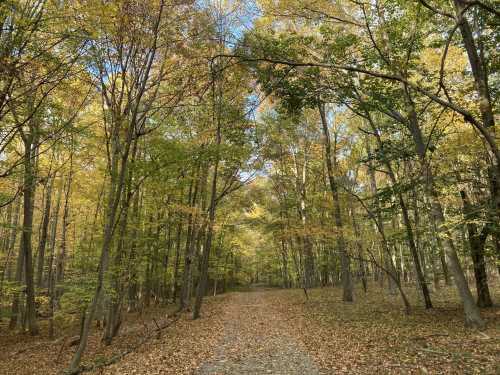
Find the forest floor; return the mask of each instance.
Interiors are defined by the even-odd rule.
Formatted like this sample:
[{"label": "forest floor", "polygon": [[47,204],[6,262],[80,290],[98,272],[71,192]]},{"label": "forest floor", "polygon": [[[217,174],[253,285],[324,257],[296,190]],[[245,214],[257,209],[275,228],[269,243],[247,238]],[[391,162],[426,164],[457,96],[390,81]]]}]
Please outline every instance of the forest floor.
[{"label": "forest floor", "polygon": [[[415,308],[410,316],[404,316],[399,298],[372,284],[368,295],[357,289],[355,303],[342,303],[340,288],[311,289],[307,302],[302,290],[257,289],[247,292],[234,292],[206,299],[202,318],[192,322],[188,313],[177,319],[167,314],[168,310],[156,309],[142,315],[130,314],[122,331],[111,346],[103,346],[99,340],[101,331],[94,329],[83,363],[97,368],[88,374],[193,374],[197,375],[296,374],[312,375],[321,374],[443,374],[500,374],[500,307],[483,309],[482,313],[488,323],[486,329],[480,332],[466,329],[463,325],[462,313],[452,290],[444,288],[433,293],[435,308],[431,310],[421,308],[415,293],[409,293]],[[76,332],[69,330],[57,339],[51,341],[42,336],[35,338],[25,335],[6,333],[3,323],[0,327],[0,374],[19,375],[44,374],[60,374],[69,361],[75,348],[67,345],[68,339]],[[114,356],[121,357],[109,366],[98,367]],[[492,294],[496,302],[500,299],[500,290],[497,286]],[[168,326],[159,331],[157,327]]]}]

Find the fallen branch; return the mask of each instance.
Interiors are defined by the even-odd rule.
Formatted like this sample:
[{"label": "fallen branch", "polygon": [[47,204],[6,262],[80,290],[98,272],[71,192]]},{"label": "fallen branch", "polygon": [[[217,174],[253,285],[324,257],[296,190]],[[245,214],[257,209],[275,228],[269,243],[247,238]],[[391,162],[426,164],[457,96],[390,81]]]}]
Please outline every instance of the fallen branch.
[{"label": "fallen branch", "polygon": [[445,351],[443,351],[432,349],[422,347],[417,350],[422,351],[434,354],[449,356],[455,356],[459,354]]},{"label": "fallen branch", "polygon": [[[111,365],[118,362],[127,355],[137,350],[144,344],[155,336],[151,333],[145,336],[141,341],[134,346],[103,361],[99,361],[94,363],[90,365],[85,365],[81,366],[77,371],[72,373],[72,375],[80,374],[86,372],[92,371],[98,369]],[[153,331],[156,335],[157,338],[161,337],[161,331],[171,326],[180,319],[180,315],[174,315],[172,320],[168,322],[161,326],[160,327],[154,318],[153,321],[157,328]],[[63,374],[67,374],[65,371]]]},{"label": "fallen branch", "polygon": [[50,341],[40,342],[32,346],[26,347],[23,348],[12,354],[15,355],[13,356],[18,355],[24,353],[28,351],[32,351],[39,348],[40,347],[50,345],[56,345],[62,341],[64,341],[69,337],[65,336],[64,336],[52,341]]},{"label": "fallen branch", "polygon": [[[66,346],[71,347],[76,345],[79,344],[80,340],[80,336],[75,336],[71,338],[68,336],[63,342],[59,351],[57,357],[55,361],[57,363],[59,363],[60,358],[64,349]],[[69,339],[69,344],[68,342]]]},{"label": "fallen branch", "polygon": [[431,335],[422,336],[412,337],[411,340],[423,340],[434,337],[447,337],[450,335],[448,334],[429,334]]},{"label": "fallen branch", "polygon": [[421,347],[416,350],[426,352],[437,355],[449,356],[453,358],[473,358],[485,360],[491,359],[487,356],[480,354],[473,353],[469,352],[452,352],[441,350],[432,349],[432,348]]}]

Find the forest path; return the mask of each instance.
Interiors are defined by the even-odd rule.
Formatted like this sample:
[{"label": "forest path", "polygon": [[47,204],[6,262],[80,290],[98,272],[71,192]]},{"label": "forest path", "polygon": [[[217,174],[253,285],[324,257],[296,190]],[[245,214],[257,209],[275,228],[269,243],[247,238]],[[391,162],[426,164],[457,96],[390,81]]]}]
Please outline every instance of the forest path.
[{"label": "forest path", "polygon": [[314,375],[319,374],[318,369],[302,344],[290,335],[290,321],[273,305],[272,294],[262,289],[250,292],[238,293],[232,293],[221,317],[223,328],[223,340],[214,352],[214,357],[202,364],[196,372],[197,375],[229,375],[250,374],[257,375],[264,374],[295,375],[303,374]]}]

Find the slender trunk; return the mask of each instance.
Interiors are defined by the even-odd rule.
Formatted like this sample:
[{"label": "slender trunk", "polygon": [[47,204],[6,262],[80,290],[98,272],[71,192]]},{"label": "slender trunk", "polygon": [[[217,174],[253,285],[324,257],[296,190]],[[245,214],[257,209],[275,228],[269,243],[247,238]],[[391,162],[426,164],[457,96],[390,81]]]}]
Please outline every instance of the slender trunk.
[{"label": "slender trunk", "polygon": [[[54,338],[54,315],[56,307],[56,288],[55,283],[56,285],[55,274],[56,276],[55,270],[49,269],[48,284],[49,307],[49,325],[48,332],[49,338]],[[50,265],[51,269],[53,266],[53,262],[51,262]]]},{"label": "slender trunk", "polygon": [[[205,239],[205,244],[201,262],[201,272],[198,284],[193,313],[193,319],[199,318],[203,299],[206,292],[208,276],[209,261],[214,231],[216,211],[217,201],[217,188],[220,157],[220,147],[222,139],[222,111],[223,89],[223,83],[221,79],[222,70],[218,70],[218,67],[212,67],[213,82],[212,87],[213,111],[212,110],[213,122],[216,126],[215,133],[215,145],[216,149],[212,175],[207,231]],[[221,46],[223,41],[219,40]]]},{"label": "slender trunk", "polygon": [[[0,247],[0,252],[6,252],[9,247],[9,243],[10,235],[8,227],[11,223],[12,219],[12,216],[13,202],[11,202],[7,205],[6,210],[7,210],[6,215],[5,222],[6,226],[2,228],[1,232]],[[3,209],[0,210],[3,211]]]},{"label": "slender trunk", "polygon": [[219,262],[221,255],[224,238],[224,235],[223,226],[220,231],[219,236],[218,244],[215,251],[215,255],[214,280],[214,286],[213,291],[214,291],[213,295],[216,296],[217,292],[217,286],[219,277],[218,273],[219,267]]},{"label": "slender trunk", "polygon": [[[213,168],[209,212],[208,219],[208,223],[204,246],[201,261],[201,271],[198,284],[193,312],[193,319],[199,318],[203,298],[206,292],[208,277],[208,270],[210,253],[212,245],[212,241],[214,232],[216,207],[217,183],[219,163],[219,158],[217,157]],[[220,144],[220,126],[218,126],[217,133],[217,143],[216,141],[217,148]]]},{"label": "slender trunk", "polygon": [[[24,175],[23,198],[23,221],[22,244],[22,249],[24,256],[24,272],[26,287],[26,317],[29,331],[31,335],[37,335],[39,332],[36,320],[35,295],[35,291],[33,269],[32,242],[33,216],[34,195],[35,193],[36,181],[35,159],[38,136],[36,134],[24,135],[24,144],[25,148],[24,161]],[[37,132],[33,128],[32,132]]]},{"label": "slender trunk", "polygon": [[50,218],[51,203],[52,199],[51,198],[54,179],[50,176],[48,177],[47,186],[45,200],[45,204],[42,222],[41,234],[39,244],[38,250],[37,271],[36,280],[36,284],[40,289],[42,286],[44,265],[45,261],[45,250],[47,241]]},{"label": "slender trunk", "polygon": [[343,289],[343,301],[352,302],[353,300],[353,286],[350,268],[350,259],[348,256],[343,230],[343,226],[340,203],[337,184],[334,175],[334,164],[336,164],[336,160],[335,149],[334,151],[334,155],[332,155],[330,136],[326,114],[325,104],[319,103],[319,109],[322,127],[325,153],[325,158],[328,178],[334,206],[333,211],[334,220],[336,230],[337,243],[336,241],[337,250],[340,254],[342,275],[341,273]]},{"label": "slender trunk", "polygon": [[463,204],[464,215],[467,221],[466,228],[467,228],[470,251],[473,264],[477,293],[477,305],[480,307],[489,307],[494,306],[490,295],[487,277],[485,256],[484,255],[484,248],[487,235],[487,227],[483,228],[482,232],[478,233],[477,225],[473,221],[474,217],[473,208],[465,191],[461,190],[460,192]]},{"label": "slender trunk", "polygon": [[108,313],[106,322],[106,325],[102,339],[105,345],[111,345],[113,339],[118,332],[121,322],[121,304],[123,295],[122,274],[124,272],[122,269],[122,261],[127,225],[128,214],[127,216],[127,210],[121,214],[118,233],[118,243],[117,247],[111,268],[113,293],[108,299]]},{"label": "slender trunk", "polygon": [[373,120],[369,114],[367,114],[367,118],[376,138],[378,146],[382,153],[382,160],[387,170],[394,193],[398,200],[402,215],[406,233],[406,237],[414,265],[417,277],[421,290],[426,309],[432,308],[432,303],[427,285],[421,267],[417,249],[415,244],[414,233],[410,219],[406,203],[401,192],[397,187],[397,180],[391,164],[384,154],[384,146]]},{"label": "slender trunk", "polygon": [[[429,255],[429,259],[433,276],[434,288],[436,290],[440,288],[439,281],[439,277],[438,268],[436,262],[435,253],[431,251],[430,251]],[[432,242],[429,241],[429,245],[432,250]]]},{"label": "slender trunk", "polygon": [[[411,306],[407,297],[402,287],[400,280],[393,272],[393,271],[388,269],[381,265],[376,261],[375,257],[369,249],[367,249],[368,254],[369,254],[371,259],[371,263],[375,265],[381,271],[387,274],[387,276],[393,280],[399,291],[405,307],[405,312],[408,316],[409,315],[411,311]],[[383,236],[382,232],[378,232]],[[373,219],[373,215],[370,215],[372,218]]]},{"label": "slender trunk", "polygon": [[438,251],[439,260],[443,274],[445,282],[447,286],[451,285],[451,280],[449,272],[443,245],[438,229],[436,225],[436,222],[432,217],[430,217],[433,235]]},{"label": "slender trunk", "polygon": [[355,216],[354,206],[353,208],[352,200],[349,200],[351,216],[353,227],[354,234],[356,239],[355,241],[357,249],[359,266],[359,271],[362,283],[363,289],[366,294],[367,290],[367,282],[365,268],[365,264],[363,261],[363,246],[361,240],[361,235],[358,223]]},{"label": "slender trunk", "polygon": [[56,260],[56,283],[62,282],[64,279],[64,273],[66,257],[67,247],[67,232],[69,224],[69,203],[71,191],[71,187],[73,178],[73,167],[72,154],[70,160],[70,168],[68,176],[66,180],[65,198],[64,202],[63,213],[62,227],[60,249],[59,253]]},{"label": "slender trunk", "polygon": [[[17,227],[19,219],[20,204],[21,200],[17,198],[13,208],[14,214],[7,223],[11,226],[11,229],[6,230],[6,251],[7,253],[5,259],[4,267],[1,274],[0,279],[0,302],[3,298],[3,290],[4,282],[6,278],[10,281],[11,258],[14,251],[15,244],[17,235]],[[0,308],[1,311],[1,305]],[[1,321],[1,315],[0,318]]]},{"label": "slender trunk", "polygon": [[[55,251],[57,240],[57,232],[59,220],[59,214],[62,197],[63,184],[61,184],[58,190],[57,194],[55,211],[53,213],[51,222],[50,237],[49,252],[50,254],[47,263],[47,271],[48,269],[47,278],[47,286],[51,279],[52,274],[55,273],[54,266],[55,255]],[[49,296],[50,294],[50,286],[49,288]]]},{"label": "slender trunk", "polygon": [[285,241],[282,237],[280,241],[281,243],[281,256],[282,260],[283,280],[284,288],[289,288],[291,287],[289,279],[288,260],[288,255]]},{"label": "slender trunk", "polygon": [[138,286],[137,273],[138,273],[136,261],[137,255],[137,241],[139,233],[140,217],[140,192],[136,192],[134,199],[133,206],[133,211],[132,215],[133,219],[133,224],[131,236],[128,273],[127,277],[128,279],[128,311],[135,311],[138,306]]},{"label": "slender trunk", "polygon": [[480,315],[480,311],[475,303],[467,281],[460,263],[451,234],[446,227],[444,212],[440,202],[438,193],[435,188],[434,177],[430,166],[426,158],[426,148],[418,121],[418,117],[406,86],[404,92],[406,102],[408,109],[408,125],[414,141],[416,151],[421,163],[425,180],[424,184],[431,202],[431,208],[433,216],[436,221],[436,227],[443,231],[444,235],[444,245],[449,265],[450,270],[453,276],[456,287],[464,307],[465,318],[465,322],[467,326],[481,327],[485,325]]},{"label": "slender trunk", "polygon": [[172,285],[172,299],[174,304],[177,298],[179,289],[179,280],[178,274],[179,276],[180,254],[181,241],[182,227],[182,218],[179,214],[176,234],[175,247],[175,256],[173,276]]},{"label": "slender trunk", "polygon": [[153,233],[152,230],[152,223],[153,219],[151,213],[147,222],[148,227],[146,235],[147,240],[146,240],[144,252],[147,256],[146,263],[144,279],[143,292],[143,300],[142,304],[144,308],[150,307],[151,300],[152,278],[152,263],[153,263],[151,251],[152,247],[152,243],[151,238]]},{"label": "slender trunk", "polygon": [[13,267],[10,263],[10,257],[14,252],[15,247],[19,228],[18,229],[20,213],[21,205],[22,201],[19,197],[16,201],[16,205],[15,209],[14,216],[12,223],[12,228],[10,233],[10,237],[8,251],[8,255],[9,261],[6,265],[6,276],[7,280],[11,280],[12,278]]},{"label": "slender trunk", "polygon": [[306,290],[313,287],[314,283],[314,265],[312,249],[312,243],[309,232],[308,224],[308,218],[306,202],[307,198],[306,182],[307,172],[307,156],[304,150],[304,160],[302,165],[299,165],[298,157],[295,153],[293,154],[295,168],[296,190],[298,197],[297,208],[302,228],[301,240],[303,252],[299,254],[303,257],[303,262],[300,263],[303,267],[302,275],[303,283],[302,287]]},{"label": "slender trunk", "polygon": [[121,326],[122,320],[121,312],[123,299],[126,289],[123,284],[124,275],[129,272],[130,261],[127,265],[127,269],[123,269],[122,260],[125,254],[127,241],[126,237],[129,214],[129,207],[134,191],[132,186],[133,176],[133,166],[137,153],[137,139],[134,139],[132,147],[130,165],[127,170],[126,182],[123,191],[124,198],[122,199],[121,210],[119,217],[120,223],[119,222],[118,243],[113,261],[112,285],[114,290],[113,298],[109,298],[109,307],[107,325],[102,340],[106,345],[110,345],[113,339],[118,333]]},{"label": "slender trunk", "polygon": [[487,128],[493,128],[495,124],[494,114],[490,94],[490,90],[488,86],[488,76],[485,63],[479,54],[471,27],[471,26],[464,13],[464,11],[468,6],[468,1],[462,0],[454,0],[453,2],[455,6],[456,16],[464,45],[467,53],[472,73],[474,79],[475,87],[479,97],[479,109],[481,113],[484,126]]},{"label": "slender trunk", "polygon": [[166,304],[170,293],[169,283],[168,274],[168,269],[172,247],[172,227],[173,225],[172,214],[173,213],[169,212],[168,217],[168,226],[166,236],[166,244],[165,253],[163,257],[163,263],[162,261],[163,269],[162,273],[163,275],[163,280],[162,293],[163,303]]},{"label": "slender trunk", "polygon": [[[23,280],[24,270],[24,254],[22,240],[23,242],[23,237],[21,237],[21,241],[18,254],[16,268],[15,276],[15,280],[19,288]],[[13,296],[13,299],[11,307],[11,317],[9,325],[9,329],[15,329],[19,318],[18,313],[19,315],[20,303],[20,291],[16,291]]]},{"label": "slender trunk", "polygon": [[[184,266],[179,305],[179,309],[183,310],[187,308],[189,304],[188,296],[189,294],[189,286],[191,279],[191,271],[194,258],[195,243],[198,225],[197,221],[198,217],[197,213],[190,212],[188,219],[188,227],[186,239],[184,262]],[[195,181],[190,185],[188,197],[188,201],[191,209],[195,209],[198,201],[198,193],[200,185],[204,183],[204,178],[199,176],[200,170],[200,166],[198,165],[195,177]]]},{"label": "slender trunk", "polygon": [[[421,266],[423,278],[424,282],[427,284],[427,280],[429,279],[427,270],[425,254],[425,249],[419,229],[421,226],[421,217],[420,217],[418,204],[419,200],[419,195],[414,184],[411,190],[413,201],[413,212],[414,224],[417,229],[415,233],[415,242]],[[420,283],[421,279],[416,279]],[[426,284],[425,288],[429,288]],[[422,289],[421,285],[418,286]]]},{"label": "slender trunk", "polygon": [[289,246],[288,246],[290,250],[294,268],[295,272],[295,285],[298,286],[302,286],[302,288],[304,284],[303,282],[302,271],[300,266],[300,262],[298,258],[297,253],[298,251],[294,248],[293,244],[293,240],[290,238],[288,241]]},{"label": "slender trunk", "polygon": [[96,288],[86,316],[79,345],[71,361],[68,372],[73,373],[77,372],[84,351],[86,347],[91,326],[93,320],[104,289],[104,277],[108,268],[109,258],[109,253],[111,248],[118,209],[124,187],[129,157],[130,146],[132,142],[132,137],[135,129],[135,125],[129,125],[127,137],[124,143],[124,147],[123,154],[120,155],[120,142],[118,138],[118,128],[116,125],[111,140],[112,147],[110,171],[111,179],[107,199],[106,215],[103,234],[103,240],[99,264]]}]

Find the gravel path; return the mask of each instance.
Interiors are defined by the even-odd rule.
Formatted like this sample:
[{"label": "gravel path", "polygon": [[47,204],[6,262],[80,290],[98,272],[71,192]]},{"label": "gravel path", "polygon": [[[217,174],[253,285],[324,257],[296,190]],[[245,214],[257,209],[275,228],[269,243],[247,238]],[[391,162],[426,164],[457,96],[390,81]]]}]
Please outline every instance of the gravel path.
[{"label": "gravel path", "polygon": [[224,337],[223,343],[215,350],[215,357],[201,365],[195,375],[253,375],[268,374],[315,375],[319,374],[318,369],[302,345],[288,333],[289,327],[285,317],[277,311],[266,293],[262,291],[238,293],[232,294],[221,318],[223,323]]}]

